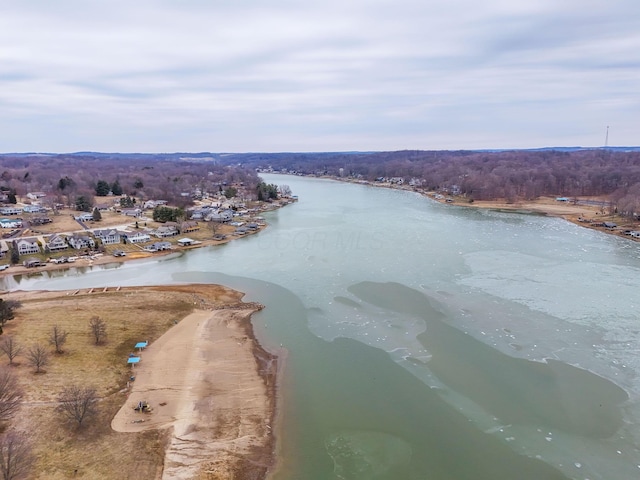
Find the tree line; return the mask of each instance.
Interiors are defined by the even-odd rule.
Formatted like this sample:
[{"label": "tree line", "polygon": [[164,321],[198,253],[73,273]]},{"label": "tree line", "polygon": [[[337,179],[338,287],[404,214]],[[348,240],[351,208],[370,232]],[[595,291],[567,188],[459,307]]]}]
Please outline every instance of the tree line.
[{"label": "tree line", "polygon": [[472,201],[502,199],[509,201],[530,200],[543,196],[564,196],[569,197],[592,196],[606,197],[617,211],[624,215],[640,214],[640,150],[623,151],[610,149],[549,150],[523,150],[490,152],[470,151],[408,151],[363,153],[253,154],[230,156],[228,162],[239,162],[254,168],[291,173],[360,179],[373,182],[380,179],[399,178],[421,189],[432,191],[455,191]]}]

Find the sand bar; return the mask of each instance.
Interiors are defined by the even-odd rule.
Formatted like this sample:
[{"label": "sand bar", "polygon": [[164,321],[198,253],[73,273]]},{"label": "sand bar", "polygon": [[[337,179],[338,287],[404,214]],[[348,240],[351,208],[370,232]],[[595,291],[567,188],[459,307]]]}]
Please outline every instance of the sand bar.
[{"label": "sand bar", "polygon": [[[140,353],[141,362],[131,369],[135,376],[127,400],[112,421],[112,429],[121,432],[137,432],[150,429],[172,428],[165,455],[163,479],[220,478],[262,478],[271,464],[273,448],[271,431],[275,362],[263,353],[259,356],[254,355],[257,346],[250,331],[249,317],[252,311],[244,309],[223,309],[210,311],[196,311],[185,318]],[[150,413],[135,412],[134,407],[141,401],[147,401],[152,409]],[[260,358],[269,360],[263,363]]]}]

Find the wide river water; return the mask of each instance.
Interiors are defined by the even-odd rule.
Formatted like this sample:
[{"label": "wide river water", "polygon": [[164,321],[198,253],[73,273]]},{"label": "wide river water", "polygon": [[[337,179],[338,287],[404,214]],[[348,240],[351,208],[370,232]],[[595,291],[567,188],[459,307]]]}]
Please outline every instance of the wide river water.
[{"label": "wide river water", "polygon": [[267,183],[288,184],[300,202],[265,215],[270,226],[261,233],[220,246],[195,250],[174,257],[4,280],[4,289],[72,289],[83,287],[201,282],[221,283],[248,293],[244,299],[267,305],[253,320],[258,338],[268,349],[287,357],[282,370],[277,434],[280,463],[271,480],[367,480],[640,479],[640,317],[640,244],[579,227],[559,219],[526,214],[474,210],[440,204],[410,192],[292,176],[262,175]]}]

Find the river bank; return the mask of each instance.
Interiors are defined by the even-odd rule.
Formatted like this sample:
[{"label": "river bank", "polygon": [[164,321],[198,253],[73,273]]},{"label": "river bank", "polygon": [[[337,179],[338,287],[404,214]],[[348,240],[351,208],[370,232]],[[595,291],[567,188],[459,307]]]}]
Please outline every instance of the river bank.
[{"label": "river bank", "polygon": [[[262,348],[252,330],[251,315],[263,307],[258,304],[241,302],[242,293],[217,285],[186,285],[125,288],[85,289],[78,291],[11,292],[2,297],[6,300],[18,300],[23,304],[16,312],[16,318],[5,325],[5,333],[26,347],[56,325],[69,333],[63,354],[53,355],[45,373],[34,376],[26,358],[12,369],[24,387],[26,403],[14,420],[14,427],[22,431],[38,433],[32,439],[37,457],[32,478],[131,478],[172,479],[210,478],[221,479],[263,479],[274,461],[274,439],[271,428],[275,416],[277,359]],[[56,410],[56,398],[64,385],[94,386],[100,398],[98,415],[80,428],[68,427]],[[104,345],[92,345],[87,326],[88,319],[97,311],[106,324],[108,335]],[[140,401],[148,402],[152,410],[147,413],[135,412],[134,407]],[[130,354],[141,358],[134,368],[126,363]],[[148,340],[148,346],[140,351],[134,348],[136,342]]]}]

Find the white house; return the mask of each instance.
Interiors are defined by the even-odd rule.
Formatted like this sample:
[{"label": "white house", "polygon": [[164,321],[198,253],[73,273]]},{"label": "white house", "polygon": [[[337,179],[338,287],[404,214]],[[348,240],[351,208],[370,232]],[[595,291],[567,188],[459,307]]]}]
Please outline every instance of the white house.
[{"label": "white house", "polygon": [[14,229],[17,228],[22,227],[22,222],[18,220],[2,219],[0,219],[0,227],[3,228],[10,228]]},{"label": "white house", "polygon": [[142,243],[150,241],[151,239],[150,235],[142,232],[126,232],[121,234],[122,237],[125,241],[125,243]]},{"label": "white house", "polygon": [[73,217],[76,219],[75,220],[83,222],[92,221],[93,219],[93,215],[90,213],[83,213],[83,214]]},{"label": "white house", "polygon": [[24,238],[17,241],[17,248],[19,255],[32,254],[40,253],[40,247],[36,238]]},{"label": "white house", "polygon": [[3,207],[1,208],[0,209],[0,214],[5,215],[16,215],[21,214],[23,210],[21,208],[11,207]]},{"label": "white house", "polygon": [[114,229],[105,229],[101,230],[93,230],[93,235],[100,239],[103,245],[107,245],[120,243],[121,239],[120,233]]}]

